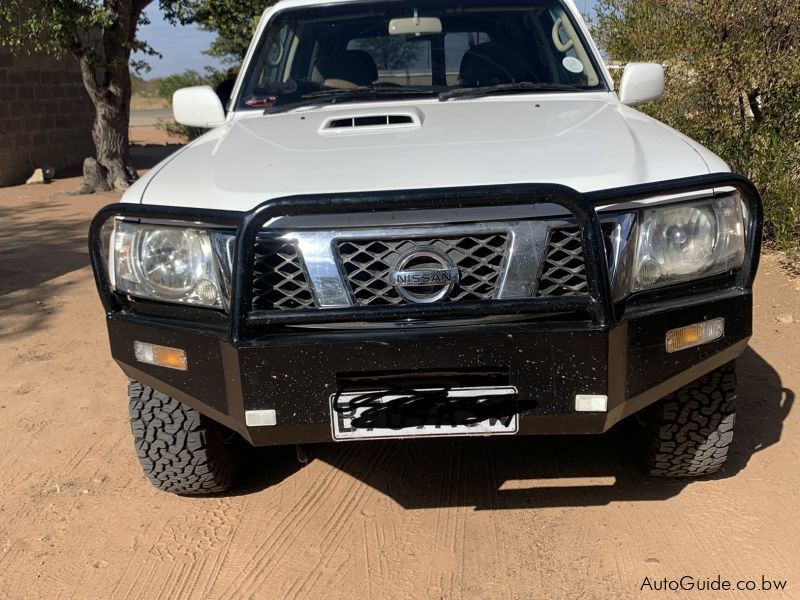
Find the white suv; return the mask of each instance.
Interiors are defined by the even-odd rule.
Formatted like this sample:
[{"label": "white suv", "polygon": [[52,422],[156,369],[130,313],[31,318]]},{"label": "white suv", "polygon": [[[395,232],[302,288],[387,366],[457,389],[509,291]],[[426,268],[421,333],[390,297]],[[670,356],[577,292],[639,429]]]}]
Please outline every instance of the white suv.
[{"label": "white suv", "polygon": [[735,361],[751,336],[752,281],[757,267],[762,216],[755,188],[699,144],[630,107],[661,95],[665,76],[660,64],[628,64],[618,92],[572,0],[284,0],[265,12],[226,107],[210,87],[180,89],[173,100],[178,122],[211,130],[146,174],[118,204],[103,208],[92,224],[90,243],[98,288],[106,309],[112,353],[130,380],[130,419],[141,464],[156,487],[186,495],[229,489],[246,446],[442,436],[601,433],[626,419],[641,438],[643,463],[655,475],[690,476],[712,473],[723,465],[732,436],[735,408]]}]

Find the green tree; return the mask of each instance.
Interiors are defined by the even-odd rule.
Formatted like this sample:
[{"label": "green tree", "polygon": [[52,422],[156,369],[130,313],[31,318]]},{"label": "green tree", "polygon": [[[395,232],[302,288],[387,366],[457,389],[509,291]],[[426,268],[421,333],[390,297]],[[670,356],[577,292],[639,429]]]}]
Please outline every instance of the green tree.
[{"label": "green tree", "polygon": [[156,95],[171,102],[174,94],[176,90],[186,87],[205,85],[210,82],[197,71],[189,69],[181,73],[159,78],[154,82],[156,86]]},{"label": "green tree", "polygon": [[767,233],[783,245],[796,244],[800,233],[800,22],[800,2],[780,0],[686,0],[682,2],[663,0],[600,0],[597,9],[595,33],[612,60],[621,61],[656,61],[667,66],[667,87],[663,99],[643,109],[704,144],[724,158],[734,169],[752,178],[762,192],[767,213]]},{"label": "green tree", "polygon": [[[135,50],[151,56],[158,53],[137,37],[138,27],[148,23],[145,8],[156,0],[0,0],[0,46],[16,53],[44,53],[60,58],[71,55],[78,61],[84,86],[95,108],[95,117],[92,133],[96,155],[84,161],[84,192],[103,191],[113,189],[124,190],[135,180],[136,174],[130,163],[129,138],[130,99],[132,90],[131,65],[135,70],[146,69],[146,62],[131,63],[131,55]],[[184,22],[201,22],[207,13],[194,14],[204,7],[195,0],[159,0],[160,7],[168,15],[180,15]],[[225,13],[218,11],[213,14],[222,20]],[[207,74],[206,79],[217,78],[219,74]],[[230,0],[219,0],[222,7],[227,2],[234,5]],[[251,34],[241,29],[242,38]],[[217,0],[208,0],[208,6],[215,4]]]},{"label": "green tree", "polygon": [[130,164],[128,131],[131,78],[129,67],[132,51],[139,50],[153,55],[152,50],[136,38],[137,27],[148,21],[143,11],[152,0],[0,0],[0,45],[18,53],[42,52],[58,57],[72,55],[78,60],[84,86],[96,110],[92,134],[97,156],[84,162],[85,191],[126,189],[136,176]]},{"label": "green tree", "polygon": [[238,66],[244,58],[263,11],[278,0],[179,0],[167,3],[164,7],[166,17],[174,23],[189,24],[198,24],[202,29],[218,34],[206,54],[221,58],[225,63]]},{"label": "green tree", "polygon": [[[229,73],[206,66],[204,75],[190,69],[181,73],[154,79],[148,82],[155,90],[154,95],[165,99],[172,103],[174,93],[179,89],[192,86],[208,85],[216,89],[219,84],[228,77]],[[204,134],[204,129],[184,126],[170,119],[160,125],[168,134],[192,140]]]}]

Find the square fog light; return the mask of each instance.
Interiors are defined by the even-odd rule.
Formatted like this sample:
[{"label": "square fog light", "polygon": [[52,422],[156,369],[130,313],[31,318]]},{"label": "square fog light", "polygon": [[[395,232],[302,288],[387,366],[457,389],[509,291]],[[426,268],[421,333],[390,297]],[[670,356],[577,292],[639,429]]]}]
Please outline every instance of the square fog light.
[{"label": "square fog light", "polygon": [[671,353],[698,346],[720,339],[724,336],[725,324],[724,317],[711,320],[668,331],[666,335],[666,352]]},{"label": "square fog light", "polygon": [[136,359],[141,362],[178,370],[184,371],[188,369],[187,356],[184,350],[175,348],[167,347],[136,341],[134,343],[134,351]]}]

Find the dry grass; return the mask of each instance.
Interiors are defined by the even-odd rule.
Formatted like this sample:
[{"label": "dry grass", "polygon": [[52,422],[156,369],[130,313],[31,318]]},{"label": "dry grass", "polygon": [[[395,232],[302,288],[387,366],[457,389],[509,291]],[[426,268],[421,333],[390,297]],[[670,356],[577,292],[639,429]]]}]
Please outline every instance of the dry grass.
[{"label": "dry grass", "polygon": [[157,110],[170,108],[169,100],[159,97],[146,97],[138,95],[133,95],[131,99],[131,111],[146,110]]}]

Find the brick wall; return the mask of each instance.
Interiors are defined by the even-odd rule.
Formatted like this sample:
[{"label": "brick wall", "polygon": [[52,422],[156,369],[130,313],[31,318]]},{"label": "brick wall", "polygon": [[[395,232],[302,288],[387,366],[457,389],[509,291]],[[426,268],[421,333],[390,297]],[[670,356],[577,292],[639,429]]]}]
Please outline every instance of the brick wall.
[{"label": "brick wall", "polygon": [[94,109],[82,85],[77,64],[72,58],[60,61],[44,56],[12,56],[0,47],[0,186],[17,184],[25,181],[35,169],[46,163],[58,169],[82,163],[83,159],[94,154],[91,136]]}]

